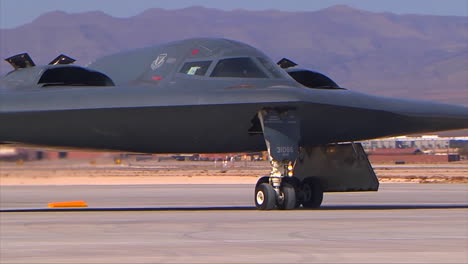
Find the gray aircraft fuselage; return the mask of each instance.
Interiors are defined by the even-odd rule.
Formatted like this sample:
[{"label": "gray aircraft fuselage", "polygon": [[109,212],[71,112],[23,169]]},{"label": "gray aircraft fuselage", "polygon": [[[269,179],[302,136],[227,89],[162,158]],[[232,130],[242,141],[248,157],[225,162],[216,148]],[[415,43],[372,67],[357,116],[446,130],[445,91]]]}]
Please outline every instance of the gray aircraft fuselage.
[{"label": "gray aircraft fuselage", "polygon": [[18,69],[6,75],[0,83],[0,143],[14,143],[72,148],[97,149],[152,153],[207,153],[257,151],[267,149],[257,115],[261,109],[280,109],[295,110],[300,121],[300,146],[310,146],[416,133],[468,128],[468,107],[368,95],[343,89],[330,89],[305,87],[296,81],[261,52],[250,46],[232,40],[200,38],[180,41],[126,52],[99,59],[86,68],[68,65],[35,66]]}]

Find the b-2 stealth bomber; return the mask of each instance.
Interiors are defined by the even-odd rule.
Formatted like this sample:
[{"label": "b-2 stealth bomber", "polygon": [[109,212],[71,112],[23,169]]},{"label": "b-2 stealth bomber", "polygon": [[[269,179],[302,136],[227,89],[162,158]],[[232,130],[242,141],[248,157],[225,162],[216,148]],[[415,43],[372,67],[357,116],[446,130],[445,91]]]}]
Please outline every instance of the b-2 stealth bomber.
[{"label": "b-2 stealth bomber", "polygon": [[86,67],[72,65],[74,60],[64,55],[59,56],[48,65],[36,66],[28,54],[24,53],[6,59],[15,69],[2,78],[0,85],[0,143],[147,153],[214,153],[259,151],[268,150],[272,170],[270,175],[260,178],[256,185],[254,199],[257,208],[267,210],[276,208],[291,209],[298,207],[315,208],[321,205],[323,192],[374,191],[378,190],[378,181],[360,144],[355,141],[398,135],[468,128],[468,107],[420,101],[388,98],[363,94],[345,89],[323,74],[305,69],[298,68],[294,62],[284,58],[277,64],[260,51],[246,44],[226,39],[199,38],[179,41],[125,52],[101,58]]}]

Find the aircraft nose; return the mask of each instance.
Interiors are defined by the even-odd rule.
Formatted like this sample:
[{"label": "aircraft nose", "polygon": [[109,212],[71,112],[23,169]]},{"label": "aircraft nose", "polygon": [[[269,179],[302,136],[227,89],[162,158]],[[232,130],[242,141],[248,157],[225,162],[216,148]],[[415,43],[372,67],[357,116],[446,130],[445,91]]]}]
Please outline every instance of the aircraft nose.
[{"label": "aircraft nose", "polygon": [[463,120],[468,120],[468,107],[464,106],[452,105],[440,103],[428,102],[418,102],[418,104],[413,106],[409,109],[407,114],[413,116],[423,116],[445,118],[457,118]]},{"label": "aircraft nose", "polygon": [[446,130],[463,129],[468,128],[468,107],[464,106],[451,105],[439,103],[421,102],[417,105],[413,105],[412,107],[401,113],[409,118],[422,127],[426,127],[433,131],[440,130]]}]

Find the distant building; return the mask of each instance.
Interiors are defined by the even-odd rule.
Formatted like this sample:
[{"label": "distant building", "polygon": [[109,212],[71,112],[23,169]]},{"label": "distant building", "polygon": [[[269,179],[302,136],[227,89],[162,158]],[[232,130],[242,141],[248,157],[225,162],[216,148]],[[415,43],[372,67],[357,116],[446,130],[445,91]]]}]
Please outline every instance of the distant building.
[{"label": "distant building", "polygon": [[361,142],[364,148],[369,150],[376,149],[399,149],[410,148],[423,150],[434,149],[441,149],[456,148],[466,146],[468,146],[468,137],[440,137],[436,135],[424,135],[420,137],[415,137],[405,136],[385,138],[366,141]]}]

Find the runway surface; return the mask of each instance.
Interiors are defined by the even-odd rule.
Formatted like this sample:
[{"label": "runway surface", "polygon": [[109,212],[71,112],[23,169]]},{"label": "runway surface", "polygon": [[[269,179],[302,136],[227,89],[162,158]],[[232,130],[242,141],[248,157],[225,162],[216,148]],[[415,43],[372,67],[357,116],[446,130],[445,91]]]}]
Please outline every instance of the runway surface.
[{"label": "runway surface", "polygon": [[[379,193],[327,193],[321,210],[259,211],[253,209],[253,185],[105,185],[57,186],[0,186],[0,263],[243,263],[331,263],[468,263],[468,184],[393,184],[382,184]],[[59,211],[48,212],[34,211],[47,208],[47,203],[70,200],[85,200],[90,208],[67,212]],[[26,209],[26,212],[6,212],[10,209]]]}]

